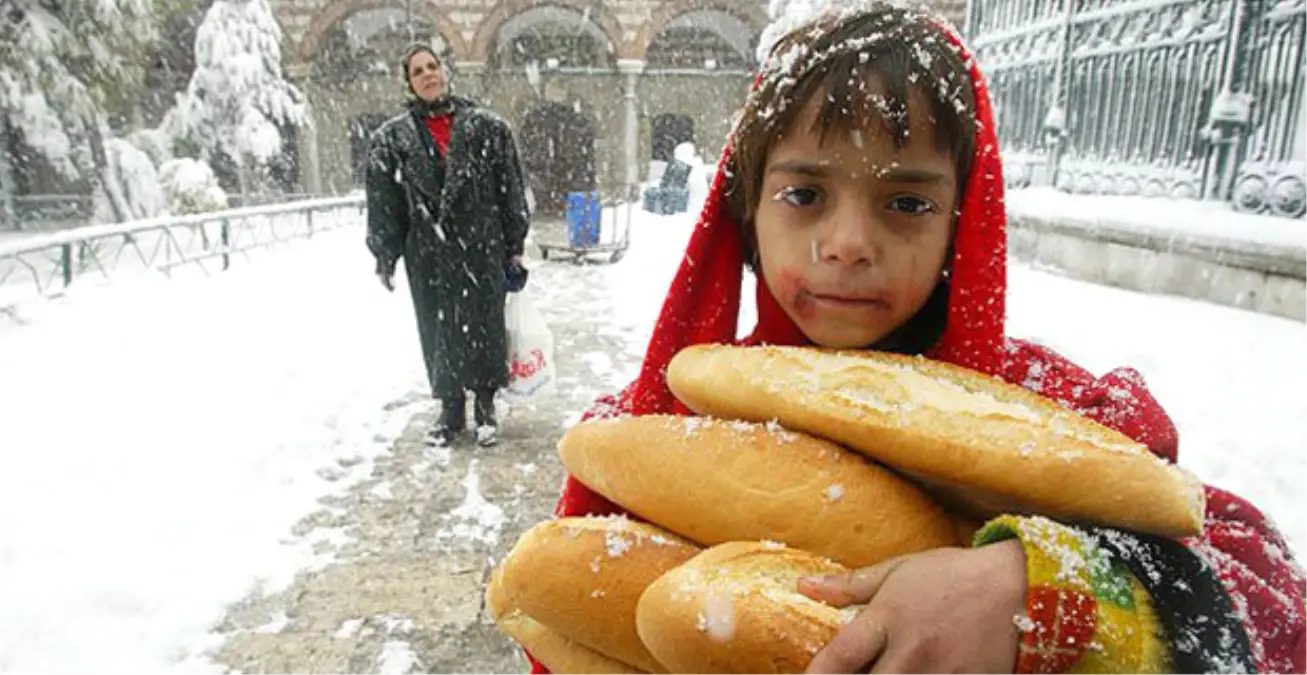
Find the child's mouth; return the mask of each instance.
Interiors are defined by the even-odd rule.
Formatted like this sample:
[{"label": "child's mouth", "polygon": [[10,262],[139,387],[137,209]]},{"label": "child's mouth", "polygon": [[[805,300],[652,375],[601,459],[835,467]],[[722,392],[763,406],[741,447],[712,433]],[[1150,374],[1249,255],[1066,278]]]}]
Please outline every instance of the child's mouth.
[{"label": "child's mouth", "polygon": [[808,294],[811,302],[817,307],[836,310],[848,311],[853,310],[858,311],[879,310],[888,309],[888,303],[878,297],[828,294]]}]

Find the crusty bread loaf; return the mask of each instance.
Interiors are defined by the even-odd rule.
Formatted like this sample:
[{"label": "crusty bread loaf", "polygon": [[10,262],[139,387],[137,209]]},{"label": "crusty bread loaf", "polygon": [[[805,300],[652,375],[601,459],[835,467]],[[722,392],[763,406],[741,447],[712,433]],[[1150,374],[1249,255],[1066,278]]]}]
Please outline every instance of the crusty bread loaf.
[{"label": "crusty bread loaf", "polygon": [[641,592],[658,577],[697,554],[701,549],[657,527],[618,517],[567,518],[544,522],[525,532],[497,571],[498,591],[507,605],[516,608],[552,630],[610,658],[649,672],[665,672],[640,642],[635,629],[635,610]]},{"label": "crusty bread loaf", "polygon": [[652,583],[641,598],[637,612],[638,633],[654,656],[673,673],[799,673],[857,612],[857,608],[837,609],[801,595],[797,590],[797,580],[806,576],[841,573],[848,570],[833,561],[778,544],[758,542],[731,542],[711,548]]},{"label": "crusty bread loaf", "polygon": [[1145,446],[1026,390],[970,370],[922,358],[863,351],[835,351],[810,348],[694,346],[680,352],[668,366],[668,386],[688,407],[703,415],[754,421],[777,419],[780,423],[851,447],[929,485],[934,495],[981,518],[1005,511],[1036,513],[1063,520],[1090,522],[1170,536],[1191,536],[1201,532],[1205,505],[1202,486],[1192,476],[1152,455]]},{"label": "crusty bread loaf", "polygon": [[729,541],[774,540],[860,568],[896,555],[956,544],[956,530],[942,508],[910,482],[830,442],[770,425],[666,415],[593,420],[574,426],[559,442],[559,453],[566,469],[583,483],[629,511],[706,547]]},{"label": "crusty bread loaf", "polygon": [[553,673],[564,674],[600,674],[615,673],[630,674],[643,672],[631,666],[609,658],[554,631],[514,607],[509,606],[502,588],[501,576],[498,571],[492,577],[486,592],[487,609],[501,631],[524,648],[537,660]]},{"label": "crusty bread loaf", "polygon": [[952,521],[956,535],[958,545],[964,547],[971,547],[973,543],[975,535],[980,529],[985,524],[969,516],[954,513],[950,513],[950,517]]}]

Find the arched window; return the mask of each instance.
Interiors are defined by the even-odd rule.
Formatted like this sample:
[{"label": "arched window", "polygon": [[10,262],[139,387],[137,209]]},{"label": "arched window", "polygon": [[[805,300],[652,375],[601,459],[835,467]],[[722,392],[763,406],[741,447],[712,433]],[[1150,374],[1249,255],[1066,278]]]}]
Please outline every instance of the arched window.
[{"label": "arched window", "polygon": [[505,21],[498,31],[491,55],[493,68],[506,70],[533,67],[551,69],[565,68],[606,69],[613,68],[614,48],[601,28],[582,14],[570,9],[551,6],[542,6],[527,10]]},{"label": "arched window", "polygon": [[453,69],[452,53],[446,41],[430,21],[416,14],[412,16],[413,39],[410,39],[405,10],[394,8],[359,10],[338,22],[326,33],[314,64],[316,75],[322,81],[346,85],[360,77],[399,75],[400,61],[408,45],[415,41],[431,45],[440,55],[447,68]]},{"label": "arched window", "polygon": [[759,35],[738,17],[720,10],[695,10],[680,15],[667,22],[648,45],[645,58],[647,70],[705,70],[748,71],[753,69],[755,60],[753,56]]}]

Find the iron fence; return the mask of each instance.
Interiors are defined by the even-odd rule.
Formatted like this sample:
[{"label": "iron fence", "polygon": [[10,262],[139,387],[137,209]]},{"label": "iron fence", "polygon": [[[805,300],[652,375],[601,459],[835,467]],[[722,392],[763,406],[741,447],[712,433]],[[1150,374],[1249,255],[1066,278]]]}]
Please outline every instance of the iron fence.
[{"label": "iron fence", "polygon": [[[66,229],[94,224],[95,210],[94,198],[86,194],[23,194],[9,197],[13,213],[4,213],[4,208],[0,205],[0,232],[34,232]],[[227,207],[234,208],[288,203],[315,198],[312,194],[300,193],[264,192],[265,193],[233,194],[227,195]]]},{"label": "iron fence", "polygon": [[1159,196],[1230,201],[1241,211],[1301,218],[1307,208],[1307,110],[1304,106],[1304,48],[1307,31],[1307,0],[970,0],[966,25],[969,42],[989,79],[1010,186],[1046,184],[1075,193]]},{"label": "iron fence", "polygon": [[168,273],[180,266],[194,266],[207,273],[229,269],[234,259],[248,258],[253,251],[295,239],[309,238],[318,232],[361,221],[365,203],[361,195],[214,212],[196,215],[83,227],[51,233],[34,234],[0,244],[0,314],[27,300],[60,295],[76,283],[111,281],[121,276],[149,271]]},{"label": "iron fence", "polygon": [[93,201],[90,196],[74,194],[31,194],[12,197],[13,211],[13,218],[0,221],[0,229],[23,230],[39,230],[62,229],[72,225],[87,224],[93,213]]}]

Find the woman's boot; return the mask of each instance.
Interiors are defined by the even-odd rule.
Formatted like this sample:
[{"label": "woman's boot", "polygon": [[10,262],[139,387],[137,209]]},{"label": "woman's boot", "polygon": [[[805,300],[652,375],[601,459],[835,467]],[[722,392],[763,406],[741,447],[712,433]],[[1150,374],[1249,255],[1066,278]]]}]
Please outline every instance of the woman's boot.
[{"label": "woman's boot", "polygon": [[476,428],[477,444],[483,447],[488,447],[496,445],[498,440],[498,427],[495,415],[495,390],[485,390],[477,392],[474,407],[474,416],[477,427]]},{"label": "woman's boot", "polygon": [[428,443],[433,446],[442,447],[451,444],[456,436],[466,429],[466,399],[464,394],[461,393],[441,399],[441,413],[436,423],[428,432]]}]

